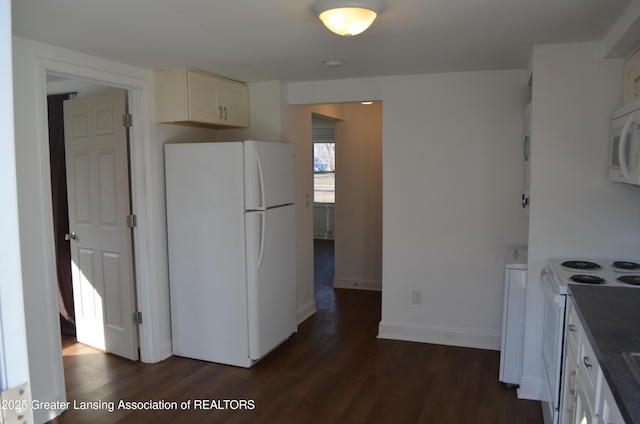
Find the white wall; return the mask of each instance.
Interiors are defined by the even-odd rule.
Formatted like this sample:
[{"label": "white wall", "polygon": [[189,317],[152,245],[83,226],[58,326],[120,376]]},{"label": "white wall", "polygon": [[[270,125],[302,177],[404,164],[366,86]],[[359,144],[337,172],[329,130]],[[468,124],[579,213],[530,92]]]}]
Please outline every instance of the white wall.
[{"label": "white wall", "polygon": [[[523,167],[520,153],[526,92],[524,71],[443,74],[394,80],[385,90],[384,96],[383,187],[384,204],[383,293],[381,336],[431,342],[498,349],[500,344],[505,251],[508,246],[526,244],[526,219],[520,208],[519,198],[522,189]],[[422,290],[423,305],[411,305],[411,290]]]},{"label": "white wall", "polygon": [[[527,225],[519,201],[522,188],[523,166],[520,156],[520,144],[523,128],[523,113],[527,95],[526,84],[527,71],[522,70],[477,72],[298,83],[289,84],[289,104],[303,104],[382,100],[384,105],[383,129],[383,298],[380,337],[499,349],[504,276],[504,255],[507,246],[527,244]],[[411,305],[411,290],[423,290],[423,305]]]},{"label": "white wall", "polygon": [[370,105],[355,103],[344,104],[344,118],[335,125],[336,151],[336,194],[335,217],[335,270],[334,287],[381,290],[382,280],[382,130],[383,108],[382,102],[376,102]]},{"label": "white wall", "polygon": [[0,390],[6,390],[30,382],[24,310],[21,262],[21,234],[19,230],[18,206],[16,174],[12,76],[11,5],[9,0],[1,0],[0,5],[0,88],[4,94],[0,99],[0,181],[0,197],[2,204],[2,217],[0,224],[0,265]]},{"label": "white wall", "polygon": [[532,135],[531,156],[531,200],[529,234],[529,260],[524,367],[519,396],[538,399],[541,370],[542,291],[539,287],[539,276],[547,258],[554,257],[636,257],[640,254],[640,192],[638,188],[607,181],[607,168],[611,112],[622,105],[622,60],[602,60],[602,46],[598,43],[536,46],[533,51]]}]

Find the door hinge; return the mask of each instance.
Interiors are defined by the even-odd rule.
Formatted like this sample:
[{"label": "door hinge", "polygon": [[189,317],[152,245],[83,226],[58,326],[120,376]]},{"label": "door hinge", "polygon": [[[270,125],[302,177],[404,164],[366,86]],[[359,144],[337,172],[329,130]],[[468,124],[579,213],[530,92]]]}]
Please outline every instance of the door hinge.
[{"label": "door hinge", "polygon": [[123,126],[128,128],[131,127],[132,127],[132,114],[123,114],[122,117],[122,122]]},{"label": "door hinge", "polygon": [[137,227],[137,216],[133,214],[132,215],[128,215],[126,219],[126,223],[127,227],[132,228]]},{"label": "door hinge", "polygon": [[142,313],[140,312],[134,312],[132,315],[132,321],[134,325],[138,325],[142,324]]},{"label": "door hinge", "polygon": [[23,384],[0,392],[0,398],[2,405],[0,413],[0,423],[9,424],[21,424],[33,422],[33,408],[31,401],[31,396],[29,384],[28,382]]}]

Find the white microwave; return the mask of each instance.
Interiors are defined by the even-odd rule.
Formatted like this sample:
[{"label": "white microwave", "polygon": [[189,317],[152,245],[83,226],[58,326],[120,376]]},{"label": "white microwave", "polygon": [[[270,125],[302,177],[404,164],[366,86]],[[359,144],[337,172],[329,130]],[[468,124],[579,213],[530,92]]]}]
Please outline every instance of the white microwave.
[{"label": "white microwave", "polygon": [[612,125],[610,147],[608,176],[610,180],[636,185],[640,185],[640,165],[639,161],[640,149],[640,101],[635,102],[615,111],[612,116]]}]

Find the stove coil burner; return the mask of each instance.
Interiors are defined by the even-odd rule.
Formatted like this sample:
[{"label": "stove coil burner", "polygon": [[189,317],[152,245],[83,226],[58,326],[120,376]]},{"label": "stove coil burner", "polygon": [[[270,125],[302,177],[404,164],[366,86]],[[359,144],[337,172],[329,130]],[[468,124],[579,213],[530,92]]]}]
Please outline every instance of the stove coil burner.
[{"label": "stove coil burner", "polygon": [[601,284],[606,283],[604,279],[600,277],[592,275],[574,275],[569,278],[570,281],[578,283],[587,284]]},{"label": "stove coil burner", "polygon": [[613,262],[612,267],[617,270],[632,271],[639,271],[640,269],[640,264],[634,262],[624,261],[615,261],[617,262]]},{"label": "stove coil burner", "polygon": [[627,284],[628,284],[636,286],[640,286],[640,275],[626,275],[617,278],[617,281]]},{"label": "stove coil burner", "polygon": [[562,266],[570,269],[587,270],[597,270],[603,268],[598,264],[593,262],[585,261],[566,261],[561,264]]}]

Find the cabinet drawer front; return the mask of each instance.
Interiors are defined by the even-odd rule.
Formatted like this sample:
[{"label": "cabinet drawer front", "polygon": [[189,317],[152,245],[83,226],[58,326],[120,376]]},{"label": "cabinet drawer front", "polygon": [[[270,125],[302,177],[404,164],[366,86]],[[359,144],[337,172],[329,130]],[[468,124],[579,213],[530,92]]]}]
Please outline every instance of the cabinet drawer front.
[{"label": "cabinet drawer front", "polygon": [[599,414],[602,418],[601,424],[624,424],[625,422],[620,412],[607,383],[603,380],[602,384],[599,405]]},{"label": "cabinet drawer front", "polygon": [[585,423],[592,424],[596,423],[597,413],[594,408],[593,399],[589,399],[589,394],[585,386],[585,381],[578,375],[576,382],[576,403],[573,423]]},{"label": "cabinet drawer front", "polygon": [[585,336],[580,344],[578,358],[578,372],[580,376],[580,380],[589,402],[594,406],[596,405],[597,390],[601,376],[599,365],[596,357],[590,345],[586,340]]},{"label": "cabinet drawer front", "polygon": [[579,355],[578,354],[578,346],[575,346],[571,344],[567,344],[567,346],[565,350],[565,354],[566,360],[567,361],[574,364],[577,364]]},{"label": "cabinet drawer front", "polygon": [[573,349],[573,352],[578,352],[578,348],[582,332],[582,327],[574,307],[570,302],[569,306],[567,318],[567,322],[566,341],[567,345]]}]

